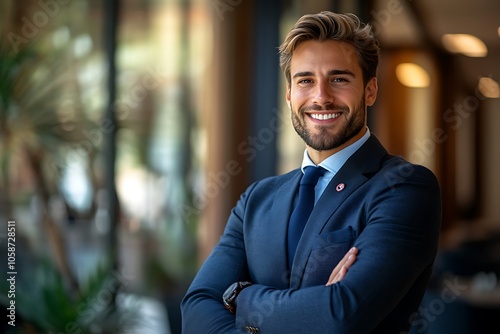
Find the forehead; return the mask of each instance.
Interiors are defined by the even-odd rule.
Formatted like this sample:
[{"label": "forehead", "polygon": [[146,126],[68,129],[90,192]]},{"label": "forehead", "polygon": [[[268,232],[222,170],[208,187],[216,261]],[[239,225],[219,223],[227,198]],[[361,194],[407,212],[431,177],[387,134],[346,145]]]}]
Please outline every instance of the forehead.
[{"label": "forehead", "polygon": [[360,68],[359,60],[354,47],[349,43],[330,40],[325,41],[309,40],[299,44],[292,55],[291,64],[291,75],[293,76],[294,72],[311,71],[323,69],[328,71],[337,69],[348,70],[356,74],[361,74],[361,66]]}]

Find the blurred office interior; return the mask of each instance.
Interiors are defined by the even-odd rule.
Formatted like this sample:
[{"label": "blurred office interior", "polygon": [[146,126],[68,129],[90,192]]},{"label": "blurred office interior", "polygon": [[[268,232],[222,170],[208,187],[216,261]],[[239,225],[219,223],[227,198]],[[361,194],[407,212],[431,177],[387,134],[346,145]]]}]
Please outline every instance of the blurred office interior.
[{"label": "blurred office interior", "polygon": [[[326,10],[354,13],[373,25],[382,48],[379,72],[379,97],[368,113],[370,129],[392,153],[428,167],[438,176],[443,196],[443,218],[440,248],[433,277],[413,325],[411,333],[486,333],[499,331],[500,299],[500,147],[500,2],[493,0],[418,0],[319,0],[315,1],[213,0],[9,0],[0,2],[0,229],[2,254],[7,254],[7,221],[16,221],[16,322],[27,333],[174,333],[180,333],[180,300],[198,267],[218,241],[232,207],[250,182],[299,167],[304,147],[291,126],[284,96],[284,79],[279,69],[277,49],[287,31],[301,15]],[[3,282],[1,304],[8,305],[7,286]],[[5,274],[8,265],[5,255],[0,266]],[[1,331],[14,329],[3,321]]]}]

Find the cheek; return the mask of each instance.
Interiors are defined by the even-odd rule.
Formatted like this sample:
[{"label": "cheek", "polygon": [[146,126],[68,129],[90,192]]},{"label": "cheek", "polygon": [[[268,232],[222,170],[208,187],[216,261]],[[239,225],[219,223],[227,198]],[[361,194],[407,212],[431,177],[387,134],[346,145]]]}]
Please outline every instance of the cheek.
[{"label": "cheek", "polygon": [[301,104],[307,99],[307,95],[305,91],[301,90],[292,90],[290,94],[290,100],[294,105]]},{"label": "cheek", "polygon": [[363,96],[363,91],[358,91],[357,89],[353,88],[354,89],[344,91],[343,94],[341,94],[337,95],[336,100],[336,101],[344,104],[347,105],[352,108],[357,106],[359,104],[360,100]]}]

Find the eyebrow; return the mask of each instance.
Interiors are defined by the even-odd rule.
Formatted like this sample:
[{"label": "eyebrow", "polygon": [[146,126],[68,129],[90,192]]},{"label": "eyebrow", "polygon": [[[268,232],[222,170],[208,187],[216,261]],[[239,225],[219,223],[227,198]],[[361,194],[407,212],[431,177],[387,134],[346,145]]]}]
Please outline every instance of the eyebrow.
[{"label": "eyebrow", "polygon": [[[346,70],[330,70],[328,73],[328,75],[348,75],[354,77],[355,77],[355,75],[352,71]],[[293,75],[293,78],[310,76],[314,76],[314,73],[309,71],[305,71],[301,72],[298,72]]]}]

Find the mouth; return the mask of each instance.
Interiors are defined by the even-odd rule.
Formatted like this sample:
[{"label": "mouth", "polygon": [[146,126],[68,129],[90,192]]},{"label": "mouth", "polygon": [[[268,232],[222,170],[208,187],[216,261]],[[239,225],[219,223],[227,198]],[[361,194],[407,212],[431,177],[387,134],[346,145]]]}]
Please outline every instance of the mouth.
[{"label": "mouth", "polygon": [[308,115],[313,119],[322,121],[327,120],[338,118],[342,113],[338,112],[336,113],[309,113]]}]

